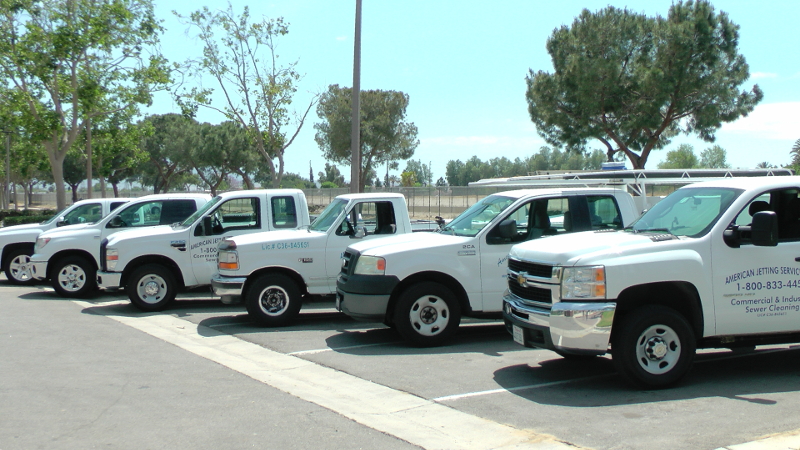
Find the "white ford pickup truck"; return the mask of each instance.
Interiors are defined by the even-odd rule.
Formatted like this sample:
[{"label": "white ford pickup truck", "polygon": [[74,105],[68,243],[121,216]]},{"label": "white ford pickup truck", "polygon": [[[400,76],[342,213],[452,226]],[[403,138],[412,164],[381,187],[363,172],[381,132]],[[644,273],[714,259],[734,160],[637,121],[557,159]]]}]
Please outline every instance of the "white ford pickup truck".
[{"label": "white ford pickup truck", "polygon": [[64,226],[41,233],[36,241],[34,253],[31,257],[31,272],[34,279],[43,280],[49,278],[55,291],[63,297],[84,297],[97,289],[96,272],[100,264],[100,248],[102,240],[117,232],[129,229],[167,225],[182,221],[206,204],[212,197],[207,194],[158,194],[141,197],[117,209],[96,223]]},{"label": "white ford pickup truck", "polygon": [[97,275],[99,288],[110,288],[125,287],[131,302],[140,309],[147,311],[157,311],[165,308],[173,301],[178,290],[185,288],[208,285],[217,268],[217,249],[223,237],[237,236],[265,231],[293,229],[309,225],[308,205],[304,193],[297,189],[267,189],[263,190],[247,190],[223,193],[215,197],[202,208],[182,222],[174,225],[146,229],[122,231],[111,236],[101,243],[101,269]]},{"label": "white ford pickup truck", "polygon": [[219,246],[219,273],[211,279],[212,288],[217,295],[230,299],[244,299],[248,313],[252,320],[261,325],[278,326],[286,324],[299,313],[304,298],[315,296],[331,296],[336,291],[336,278],[340,270],[343,252],[352,242],[379,240],[399,234],[409,234],[413,231],[404,197],[400,194],[376,193],[372,194],[349,194],[336,197],[311,225],[305,229],[238,236],[224,239]]},{"label": "white ford pickup truck", "polygon": [[420,346],[440,345],[456,331],[462,316],[499,318],[502,306],[501,298],[506,286],[506,257],[512,245],[529,240],[534,247],[559,235],[586,230],[618,230],[630,223],[639,215],[631,195],[619,188],[566,188],[562,189],[527,189],[502,192],[488,196],[465,211],[438,232],[395,237],[373,242],[358,242],[347,248],[337,286],[337,303],[340,310],[356,319],[380,321],[394,327],[407,341]]},{"label": "white ford pickup truck", "polygon": [[30,257],[33,253],[36,239],[40,233],[58,227],[74,224],[93,223],[103,218],[116,208],[131,200],[127,198],[103,198],[101,199],[91,199],[78,201],[56,214],[50,219],[41,223],[10,226],[0,229],[0,261],[2,261],[2,268],[9,282],[15,284],[29,284],[36,280],[31,275]]},{"label": "white ford pickup truck", "polygon": [[550,349],[566,357],[601,355],[610,351],[618,372],[635,385],[647,388],[666,387],[682,379],[690,368],[697,348],[751,348],[756,345],[800,342],[800,177],[783,176],[721,180],[694,184],[679,189],[648,210],[632,226],[622,231],[600,230],[515,245],[510,252],[508,262],[508,292],[504,298],[504,320],[515,341],[525,346]]}]

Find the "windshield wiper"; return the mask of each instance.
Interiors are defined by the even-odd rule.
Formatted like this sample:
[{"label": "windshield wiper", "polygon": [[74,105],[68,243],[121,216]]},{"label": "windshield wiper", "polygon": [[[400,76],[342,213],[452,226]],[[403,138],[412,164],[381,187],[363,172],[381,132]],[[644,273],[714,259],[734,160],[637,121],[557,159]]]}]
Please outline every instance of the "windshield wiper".
[{"label": "windshield wiper", "polygon": [[634,234],[635,233],[650,232],[664,232],[669,234],[673,234],[669,229],[665,228],[647,228],[645,229],[633,229]]}]

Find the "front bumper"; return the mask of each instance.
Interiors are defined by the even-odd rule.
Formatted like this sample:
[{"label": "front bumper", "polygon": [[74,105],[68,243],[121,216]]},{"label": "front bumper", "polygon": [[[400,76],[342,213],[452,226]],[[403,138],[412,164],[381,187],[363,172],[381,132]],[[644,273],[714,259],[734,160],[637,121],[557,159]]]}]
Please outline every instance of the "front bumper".
[{"label": "front bumper", "polygon": [[30,260],[30,268],[31,276],[35,279],[40,281],[47,278],[47,269],[48,261],[38,261]]},{"label": "front bumper", "polygon": [[599,355],[607,353],[616,305],[616,302],[591,303],[555,302],[550,309],[539,308],[524,304],[520,299],[512,294],[506,294],[503,298],[503,317],[507,330],[515,337],[515,341],[527,347],[543,348],[569,354]]},{"label": "front bumper", "polygon": [[211,284],[214,294],[221,297],[227,297],[229,296],[238,297],[242,295],[243,288],[247,278],[245,277],[232,277],[222,276],[219,274],[215,274],[211,279]]},{"label": "front bumper", "polygon": [[121,287],[121,281],[122,273],[116,272],[111,272],[97,271],[97,283],[99,288],[104,289],[117,289]]},{"label": "front bumper", "polygon": [[337,295],[336,306],[338,310],[355,319],[375,321],[383,321],[386,315],[391,294],[399,282],[397,276],[363,275],[351,275],[347,276],[340,276],[337,280]]}]

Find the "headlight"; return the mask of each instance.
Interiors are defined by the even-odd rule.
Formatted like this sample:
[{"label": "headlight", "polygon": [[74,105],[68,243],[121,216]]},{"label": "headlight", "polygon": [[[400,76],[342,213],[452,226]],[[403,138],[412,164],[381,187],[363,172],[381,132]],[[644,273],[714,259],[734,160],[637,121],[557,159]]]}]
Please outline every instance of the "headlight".
[{"label": "headlight", "polygon": [[605,271],[604,266],[588,266],[586,267],[575,267],[563,268],[561,282],[561,298],[564,300],[575,300],[606,299]]},{"label": "headlight", "polygon": [[39,238],[38,237],[35,243],[35,247],[34,252],[44,247],[51,239],[46,237],[44,238]]},{"label": "headlight", "polygon": [[220,249],[218,252],[218,266],[219,270],[239,270],[238,251],[224,250]]},{"label": "headlight", "polygon": [[381,257],[369,256],[365,256],[361,255],[358,259],[354,270],[354,274],[365,275],[384,275],[386,266],[385,259]]},{"label": "headlight", "polygon": [[118,260],[118,250],[113,248],[106,248],[106,268],[109,272],[115,270]]}]

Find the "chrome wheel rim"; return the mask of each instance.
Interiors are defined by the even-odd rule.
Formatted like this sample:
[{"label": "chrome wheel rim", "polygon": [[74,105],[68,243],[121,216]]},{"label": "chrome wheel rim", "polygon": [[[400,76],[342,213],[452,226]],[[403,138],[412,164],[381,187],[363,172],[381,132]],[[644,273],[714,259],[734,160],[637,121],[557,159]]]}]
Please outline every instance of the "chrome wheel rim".
[{"label": "chrome wheel rim", "polygon": [[136,287],[137,295],[142,302],[149,304],[157,304],[165,298],[168,292],[168,287],[164,278],[154,274],[149,274],[140,278]]},{"label": "chrome wheel rim", "polygon": [[66,291],[71,292],[77,292],[85,286],[87,281],[87,275],[85,271],[81,266],[74,264],[68,264],[60,269],[57,276],[57,281],[60,287]]},{"label": "chrome wheel rim", "polygon": [[9,270],[12,278],[17,281],[22,282],[28,281],[32,279],[30,256],[26,255],[18,255],[9,262]]},{"label": "chrome wheel rim", "polygon": [[267,287],[260,292],[258,302],[260,308],[263,313],[269,316],[280,316],[288,309],[290,300],[287,292],[283,287],[275,285]]}]

